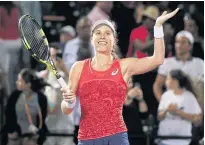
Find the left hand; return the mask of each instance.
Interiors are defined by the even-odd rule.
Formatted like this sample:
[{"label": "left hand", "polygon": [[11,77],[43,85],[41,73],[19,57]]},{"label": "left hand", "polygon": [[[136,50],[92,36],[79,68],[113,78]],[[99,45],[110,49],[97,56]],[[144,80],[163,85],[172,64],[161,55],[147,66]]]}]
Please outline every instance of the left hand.
[{"label": "left hand", "polygon": [[167,110],[170,112],[176,112],[178,109],[177,104],[172,103],[171,105],[170,103]]},{"label": "left hand", "polygon": [[157,18],[155,26],[159,27],[164,24],[164,22],[176,15],[176,14],[179,10],[179,8],[178,8],[172,12],[167,14],[167,11],[164,11],[162,15]]},{"label": "left hand", "polygon": [[143,93],[141,89],[137,87],[135,87],[131,89],[128,91],[128,96],[132,97],[132,98],[136,97],[136,99],[141,99],[143,97]]}]

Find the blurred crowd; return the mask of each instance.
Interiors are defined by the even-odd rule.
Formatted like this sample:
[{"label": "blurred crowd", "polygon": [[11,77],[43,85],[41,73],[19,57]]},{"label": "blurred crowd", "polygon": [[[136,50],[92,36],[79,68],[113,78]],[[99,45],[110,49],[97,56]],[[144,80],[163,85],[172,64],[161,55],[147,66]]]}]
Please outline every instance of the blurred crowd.
[{"label": "blurred crowd", "polygon": [[[146,138],[133,138],[132,135],[136,135],[183,136],[193,136],[194,140],[188,139],[168,139],[170,140],[155,139],[151,140],[150,144],[166,145],[186,145],[191,144],[196,145],[201,143],[203,136],[204,128],[203,124],[204,106],[204,31],[204,6],[203,2],[171,2],[167,1],[155,2],[126,1],[116,2],[62,2],[16,1],[14,2],[0,2],[0,75],[1,105],[3,105],[0,110],[3,118],[1,132],[3,144],[16,145],[24,144],[27,145],[45,144],[43,145],[73,145],[77,144],[77,136],[81,112],[79,99],[73,113],[68,116],[62,114],[60,106],[62,99],[60,88],[54,75],[46,69],[44,65],[39,63],[25,50],[20,38],[18,28],[18,21],[21,16],[25,14],[29,14],[34,17],[43,28],[50,43],[50,56],[59,72],[65,80],[68,80],[70,68],[77,61],[92,57],[94,54],[93,46],[90,42],[90,31],[93,23],[98,20],[106,19],[111,21],[117,25],[118,46],[115,50],[118,58],[134,57],[139,58],[147,57],[152,55],[154,51],[154,42],[153,29],[156,19],[165,10],[170,12],[177,7],[181,8],[178,15],[163,25],[166,50],[164,63],[158,68],[148,73],[135,76],[129,81],[127,95],[123,109],[123,117],[128,129],[130,145],[147,145]],[[47,132],[75,134],[73,137],[45,137]],[[20,134],[32,133],[32,136],[20,138]]]}]

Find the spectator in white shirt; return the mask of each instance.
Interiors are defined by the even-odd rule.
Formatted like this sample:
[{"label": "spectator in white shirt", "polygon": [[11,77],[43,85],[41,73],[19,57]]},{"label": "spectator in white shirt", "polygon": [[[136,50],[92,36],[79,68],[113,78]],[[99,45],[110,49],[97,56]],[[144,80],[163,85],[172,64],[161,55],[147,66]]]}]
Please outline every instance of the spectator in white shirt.
[{"label": "spectator in white shirt", "polygon": [[65,48],[63,54],[63,59],[65,63],[68,70],[69,71],[71,67],[76,61],[85,59],[93,56],[94,55],[94,51],[93,47],[90,42],[90,31],[92,23],[87,17],[83,17],[78,20],[76,25],[76,29],[78,36],[72,40],[66,43]]},{"label": "spectator in white shirt", "polygon": [[[194,124],[198,124],[200,123],[202,118],[201,114],[201,110],[199,105],[192,90],[191,84],[187,76],[180,70],[172,70],[167,77],[166,82],[166,86],[168,90],[163,94],[161,98],[160,103],[158,110],[158,118],[160,121],[158,133],[158,135],[165,136],[191,136],[192,134],[192,123]],[[170,139],[166,140],[161,140],[158,145],[189,145],[191,140],[189,139]]]},{"label": "spectator in white shirt", "polygon": [[93,8],[88,14],[87,16],[92,22],[93,23],[94,23],[99,20],[106,19],[104,20],[109,20],[110,18],[110,16],[109,16],[113,7],[113,2],[111,1],[98,1]]},{"label": "spectator in white shirt", "polygon": [[202,59],[198,58],[192,57],[192,52],[191,54],[193,43],[194,43],[194,39],[191,33],[187,31],[181,31],[179,32],[178,32],[175,38],[175,47],[176,53],[175,57],[166,58],[164,61],[163,65],[160,66],[158,70],[158,74],[156,78],[155,82],[153,86],[153,90],[156,98],[159,101],[161,98],[163,92],[163,88],[165,81],[166,77],[171,70],[175,69],[179,69],[181,70],[189,76],[192,82],[193,87],[195,92],[198,99],[202,99],[203,97],[203,86],[204,66],[204,62]]}]

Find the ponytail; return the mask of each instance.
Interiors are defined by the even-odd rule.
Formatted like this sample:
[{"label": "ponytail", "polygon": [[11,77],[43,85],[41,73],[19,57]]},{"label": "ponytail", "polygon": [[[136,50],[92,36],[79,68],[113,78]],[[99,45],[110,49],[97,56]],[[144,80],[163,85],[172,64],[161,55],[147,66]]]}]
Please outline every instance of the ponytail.
[{"label": "ponytail", "polygon": [[21,74],[23,79],[26,83],[30,83],[31,84],[30,88],[31,86],[32,91],[37,92],[41,91],[45,86],[49,86],[50,85],[46,82],[45,82],[43,78],[39,78],[34,71],[26,68],[27,69],[23,69],[20,73]]},{"label": "ponytail", "polygon": [[195,93],[194,93],[192,85],[190,79],[189,80],[188,76],[186,76],[184,77],[185,81],[184,79],[185,83],[184,88],[187,90],[191,92],[195,95]]}]

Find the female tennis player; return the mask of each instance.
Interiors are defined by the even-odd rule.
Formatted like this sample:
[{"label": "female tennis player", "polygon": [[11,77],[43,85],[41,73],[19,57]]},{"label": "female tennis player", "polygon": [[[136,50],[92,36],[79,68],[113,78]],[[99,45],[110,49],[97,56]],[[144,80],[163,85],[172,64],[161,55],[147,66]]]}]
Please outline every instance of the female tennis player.
[{"label": "female tennis player", "polygon": [[95,23],[91,29],[91,41],[95,50],[95,55],[93,58],[82,61],[78,61],[72,66],[69,77],[68,88],[63,88],[62,90],[64,99],[61,105],[62,112],[69,115],[72,111],[75,104],[76,96],[78,96],[80,100],[81,110],[81,116],[78,135],[78,145],[129,145],[127,129],[122,116],[122,108],[127,92],[127,81],[134,75],[145,73],[154,69],[163,63],[165,52],[162,23],[174,16],[178,12],[178,8],[169,14],[165,11],[157,20],[154,29],[155,42],[154,43],[155,50],[153,56],[140,59],[134,58],[117,59],[112,54],[116,45],[116,33],[114,25],[110,21],[104,20],[100,20]]}]

